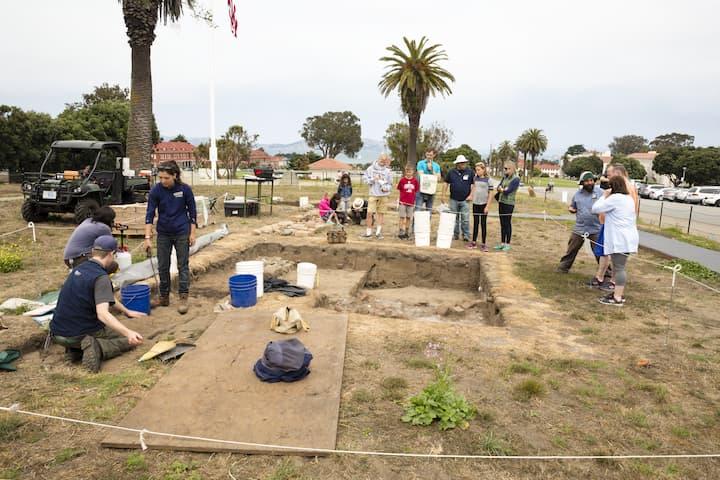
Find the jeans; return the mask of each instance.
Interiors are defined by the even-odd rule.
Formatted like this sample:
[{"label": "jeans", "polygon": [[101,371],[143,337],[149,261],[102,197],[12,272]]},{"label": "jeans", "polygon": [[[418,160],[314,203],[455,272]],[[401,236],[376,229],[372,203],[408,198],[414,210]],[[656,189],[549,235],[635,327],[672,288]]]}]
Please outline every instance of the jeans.
[{"label": "jeans", "polygon": [[157,241],[157,252],[160,283],[159,289],[161,296],[168,296],[170,291],[170,268],[172,247],[175,247],[179,277],[179,293],[189,293],[189,234],[173,235],[158,234]]},{"label": "jeans", "polygon": [[430,211],[432,216],[432,210],[434,198],[435,195],[431,194],[426,194],[418,192],[416,195],[415,210],[420,211]]},{"label": "jeans", "polygon": [[506,244],[510,244],[512,235],[512,214],[514,209],[514,205],[499,202],[499,211],[501,227],[501,243]]},{"label": "jeans", "polygon": [[458,201],[451,198],[449,200],[449,207],[451,212],[457,212],[454,233],[455,236],[459,238],[460,230],[462,230],[463,239],[469,240],[470,236],[469,225],[469,204],[466,200]]},{"label": "jeans", "polygon": [[480,225],[482,232],[482,244],[486,244],[487,232],[487,214],[483,212],[488,204],[483,204],[479,205],[473,204],[473,232],[472,241],[475,242],[477,241],[478,233],[478,228]]}]

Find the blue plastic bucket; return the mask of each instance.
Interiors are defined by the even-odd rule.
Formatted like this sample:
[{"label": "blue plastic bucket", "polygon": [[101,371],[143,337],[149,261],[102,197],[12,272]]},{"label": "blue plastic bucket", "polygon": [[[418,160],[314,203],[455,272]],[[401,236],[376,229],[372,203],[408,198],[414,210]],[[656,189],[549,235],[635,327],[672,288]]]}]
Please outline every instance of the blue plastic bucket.
[{"label": "blue plastic bucket", "polygon": [[228,281],[232,306],[244,308],[254,306],[257,302],[257,279],[255,275],[242,274],[238,274],[230,277]]},{"label": "blue plastic bucket", "polygon": [[150,286],[139,284],[137,285],[130,285],[126,286],[121,289],[121,299],[123,304],[127,309],[150,314]]}]

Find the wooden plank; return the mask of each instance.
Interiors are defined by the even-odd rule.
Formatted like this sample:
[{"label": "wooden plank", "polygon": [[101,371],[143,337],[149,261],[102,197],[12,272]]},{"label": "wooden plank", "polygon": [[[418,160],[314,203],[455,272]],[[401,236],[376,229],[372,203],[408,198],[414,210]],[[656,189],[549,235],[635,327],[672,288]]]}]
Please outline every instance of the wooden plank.
[{"label": "wooden plank", "polygon": [[[311,331],[296,335],[312,353],[311,374],[300,382],[268,384],[257,379],[252,370],[255,361],[261,356],[267,342],[291,338],[268,330],[272,311],[254,308],[217,314],[215,321],[198,340],[196,349],[185,354],[122,421],[121,426],[155,431],[233,441],[313,448],[335,449],[347,327],[347,315],[320,311],[304,312],[311,325]],[[186,451],[254,453],[317,456],[315,452],[252,447],[146,435],[144,439],[149,448]],[[139,434],[113,430],[102,442],[102,446],[117,448],[139,448]]]}]

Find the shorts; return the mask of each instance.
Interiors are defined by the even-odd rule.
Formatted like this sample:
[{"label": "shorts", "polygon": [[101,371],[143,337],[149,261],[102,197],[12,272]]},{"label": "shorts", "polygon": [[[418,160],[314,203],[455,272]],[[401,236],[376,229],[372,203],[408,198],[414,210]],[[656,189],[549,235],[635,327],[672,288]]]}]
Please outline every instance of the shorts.
[{"label": "shorts", "polygon": [[368,205],[367,210],[368,214],[376,213],[381,214],[387,213],[387,196],[370,196],[368,200]]},{"label": "shorts", "polygon": [[401,218],[409,218],[413,217],[414,213],[415,207],[414,205],[410,205],[400,204],[398,208],[399,216]]}]

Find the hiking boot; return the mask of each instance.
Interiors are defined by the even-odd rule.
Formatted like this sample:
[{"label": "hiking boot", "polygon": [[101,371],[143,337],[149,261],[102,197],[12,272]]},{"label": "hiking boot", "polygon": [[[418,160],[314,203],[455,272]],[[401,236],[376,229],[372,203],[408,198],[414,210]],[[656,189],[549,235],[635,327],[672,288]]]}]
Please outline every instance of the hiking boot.
[{"label": "hiking boot", "polygon": [[82,366],[92,373],[97,373],[100,369],[102,358],[102,351],[100,346],[95,337],[88,335],[83,338],[81,342],[82,354]]},{"label": "hiking boot", "polygon": [[152,299],[151,304],[151,308],[161,307],[165,307],[169,306],[170,302],[169,301],[169,295],[160,295],[160,296]]},{"label": "hiking boot", "polygon": [[187,313],[189,309],[188,302],[188,293],[179,293],[179,298],[178,313],[182,314],[186,314]]}]

